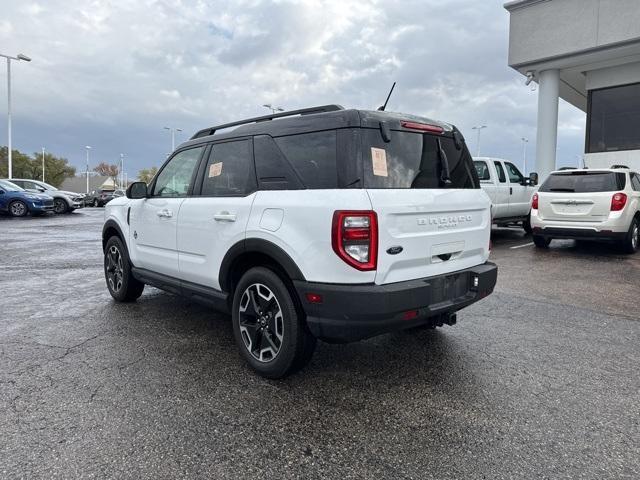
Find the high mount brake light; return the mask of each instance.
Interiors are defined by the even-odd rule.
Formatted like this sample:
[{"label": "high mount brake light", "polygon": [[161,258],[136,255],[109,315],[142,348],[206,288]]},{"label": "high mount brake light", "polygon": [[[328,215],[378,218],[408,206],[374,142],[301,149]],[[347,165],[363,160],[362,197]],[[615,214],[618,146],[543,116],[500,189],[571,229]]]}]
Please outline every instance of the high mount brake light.
[{"label": "high mount brake light", "polygon": [[346,263],[355,268],[362,271],[368,271],[375,270],[377,266],[378,234],[377,214],[373,211],[335,211],[332,224],[332,247],[336,254]]},{"label": "high mount brake light", "polygon": [[538,210],[539,206],[539,197],[537,193],[535,193],[532,198],[532,207],[530,207],[534,210]]},{"label": "high mount brake light", "polygon": [[627,200],[627,195],[623,193],[615,193],[612,198],[611,205],[611,211],[620,211],[625,207]]},{"label": "high mount brake light", "polygon": [[442,127],[434,125],[418,123],[418,122],[405,121],[401,121],[401,127],[414,130],[424,131],[434,133],[443,134],[444,130]]}]

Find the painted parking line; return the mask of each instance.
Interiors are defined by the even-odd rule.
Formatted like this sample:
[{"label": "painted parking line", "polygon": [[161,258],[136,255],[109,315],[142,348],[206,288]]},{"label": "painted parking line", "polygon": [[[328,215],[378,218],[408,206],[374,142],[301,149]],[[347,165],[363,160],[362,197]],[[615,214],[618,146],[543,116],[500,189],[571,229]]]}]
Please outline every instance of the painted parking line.
[{"label": "painted parking line", "polygon": [[515,249],[524,248],[535,244],[532,242],[529,243],[521,245],[515,246],[510,247],[510,249]]}]

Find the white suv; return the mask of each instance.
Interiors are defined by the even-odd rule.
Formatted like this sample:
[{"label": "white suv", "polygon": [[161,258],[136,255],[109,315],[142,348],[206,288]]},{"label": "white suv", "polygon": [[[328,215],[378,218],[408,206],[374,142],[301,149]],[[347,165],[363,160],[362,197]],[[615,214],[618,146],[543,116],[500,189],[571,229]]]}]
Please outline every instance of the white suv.
[{"label": "white suv", "polygon": [[533,231],[533,239],[537,247],[546,248],[553,238],[564,238],[584,240],[599,240],[620,243],[627,252],[632,253],[637,252],[640,242],[640,175],[625,168],[614,168],[610,169],[574,169],[552,172],[532,199],[531,224]]},{"label": "white suv", "polygon": [[232,314],[234,334],[242,355],[257,372],[271,378],[282,377],[303,366],[311,358],[317,339],[333,342],[349,342],[408,327],[452,325],[456,320],[455,312],[493,292],[498,269],[488,260],[490,237],[490,199],[483,192],[462,134],[450,125],[408,115],[343,109],[335,104],[245,120],[202,130],[173,153],[149,185],[138,181],[130,186],[125,197],[115,199],[106,205],[103,235],[105,277],[110,293],[118,302],[138,299],[146,284],[187,296]]}]

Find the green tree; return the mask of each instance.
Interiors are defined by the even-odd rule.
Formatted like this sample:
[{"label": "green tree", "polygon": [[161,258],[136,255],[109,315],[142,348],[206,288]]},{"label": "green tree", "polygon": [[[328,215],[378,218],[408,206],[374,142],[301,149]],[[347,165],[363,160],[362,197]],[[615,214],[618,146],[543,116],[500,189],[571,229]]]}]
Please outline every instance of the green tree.
[{"label": "green tree", "polygon": [[138,180],[146,183],[149,184],[158,171],[158,168],[154,166],[155,167],[147,168],[143,169],[138,172]]},{"label": "green tree", "polygon": [[[12,176],[15,178],[22,178],[42,180],[42,153],[36,152],[32,157],[17,150],[12,150]],[[50,153],[45,153],[45,178],[46,182],[57,187],[61,185],[65,178],[75,175],[76,171],[75,167],[69,165],[67,158],[57,157]],[[0,147],[0,178],[8,178],[8,168],[7,147]]]}]

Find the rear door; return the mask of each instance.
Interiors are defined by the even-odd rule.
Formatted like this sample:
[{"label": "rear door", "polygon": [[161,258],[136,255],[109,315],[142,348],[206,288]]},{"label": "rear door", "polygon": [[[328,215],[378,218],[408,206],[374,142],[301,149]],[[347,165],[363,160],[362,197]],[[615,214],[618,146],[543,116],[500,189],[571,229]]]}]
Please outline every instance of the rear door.
[{"label": "rear door", "polygon": [[509,216],[510,189],[503,162],[496,160],[494,162],[495,172],[497,176],[495,200],[493,202],[493,218],[504,218]]},{"label": "rear door", "polygon": [[149,198],[132,201],[130,216],[130,234],[129,243],[132,247],[132,260],[135,266],[176,278],[179,276],[177,245],[177,220],[181,205],[192,190],[197,165],[205,149],[205,145],[178,151],[161,169],[152,185]]},{"label": "rear door", "polygon": [[571,222],[599,222],[608,219],[611,207],[612,193],[625,189],[626,177],[625,173],[601,171],[577,170],[556,173],[549,176],[540,188],[539,193],[539,216],[544,220]]},{"label": "rear door", "polygon": [[[394,131],[390,142],[384,142],[379,130],[363,129],[363,173],[366,187],[372,206],[378,217],[379,251],[375,283],[384,284],[448,273],[468,268],[485,262],[488,256],[490,225],[490,198],[479,187],[479,183],[470,155],[463,143],[458,150],[451,138],[429,134]],[[450,184],[443,181],[443,150],[450,173]]]},{"label": "rear door", "polygon": [[213,144],[207,160],[199,173],[194,196],[187,198],[180,209],[177,233],[178,259],[181,279],[219,290],[220,286],[218,275],[222,260],[231,247],[245,238],[246,227],[257,187],[253,161],[252,139],[242,139]]}]

